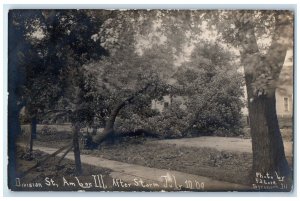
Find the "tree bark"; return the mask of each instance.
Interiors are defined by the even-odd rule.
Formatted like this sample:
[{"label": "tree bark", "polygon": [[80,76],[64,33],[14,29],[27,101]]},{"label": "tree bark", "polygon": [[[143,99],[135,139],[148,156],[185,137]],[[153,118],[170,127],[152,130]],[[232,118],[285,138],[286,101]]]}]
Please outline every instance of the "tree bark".
[{"label": "tree bark", "polygon": [[248,99],[249,114],[250,124],[250,129],[252,140],[253,162],[253,173],[259,172],[263,174],[269,173],[275,175],[275,171],[280,175],[284,176],[288,176],[289,172],[289,167],[285,155],[284,151],[284,147],[281,135],[276,112],[276,106],[275,91],[273,91],[272,94],[260,96],[255,98]]},{"label": "tree bark", "polygon": [[29,150],[30,158],[32,157],[33,146],[33,142],[35,138],[36,140],[36,133],[37,123],[36,116],[33,116],[31,119],[31,130],[30,141],[29,145],[30,144]]},{"label": "tree bark", "polygon": [[76,172],[77,175],[81,175],[82,174],[82,170],[80,154],[79,141],[79,135],[80,127],[77,122],[72,125],[73,139],[74,156],[75,160]]},{"label": "tree bark", "polygon": [[15,92],[13,92],[9,94],[8,101],[8,188],[13,189],[15,184],[16,174],[16,142],[17,136],[21,135],[21,129],[19,119],[19,115],[21,108],[18,107],[16,99],[13,93]]},{"label": "tree bark", "polygon": [[112,112],[109,119],[108,120],[104,129],[102,133],[100,134],[96,134],[96,135],[92,137],[92,141],[97,144],[99,144],[103,142],[104,140],[108,138],[109,135],[111,141],[112,140],[113,140],[115,134],[114,130],[114,126],[115,120],[120,110],[126,105],[125,101],[121,102],[123,103],[118,104]]},{"label": "tree bark", "polygon": [[20,87],[24,84],[24,80],[25,76],[23,69],[20,64],[20,60],[19,53],[24,51],[28,49],[28,44],[25,42],[23,32],[24,30],[22,26],[18,28],[15,26],[14,19],[14,12],[9,12],[8,15],[8,78],[8,139],[8,187],[12,190],[15,186],[16,172],[16,142],[17,136],[21,135],[21,129],[19,119],[20,110],[24,106],[21,102]]},{"label": "tree bark", "polygon": [[16,144],[15,146],[16,137],[21,131],[20,125],[18,119],[19,118],[18,114],[20,114],[16,110],[16,101],[12,101],[10,97],[11,95],[8,98],[8,188],[13,189],[16,177]]},{"label": "tree bark", "polygon": [[[270,49],[265,58],[261,57],[259,51],[254,31],[254,25],[250,22],[241,25],[240,22],[236,23],[236,27],[240,27],[239,34],[241,61],[243,66],[244,66],[248,105],[250,124],[250,129],[252,140],[253,162],[253,180],[256,172],[273,175],[288,176],[290,171],[288,165],[285,155],[283,141],[280,132],[276,110],[276,97],[275,99],[276,88],[275,83],[267,89],[267,93],[259,94],[254,93],[253,83],[260,74],[266,72],[271,72],[272,78],[277,82],[287,51],[287,45],[282,43],[278,39],[285,30],[281,23],[277,20],[273,40]],[[282,27],[278,27],[280,23]]]},{"label": "tree bark", "polygon": [[117,116],[122,108],[126,106],[127,104],[131,103],[136,96],[146,91],[150,86],[150,84],[147,84],[145,87],[140,90],[136,92],[132,95],[123,101],[118,104],[112,111],[110,117],[107,122],[103,132],[94,136],[93,135],[92,141],[96,144],[100,144],[105,140],[109,138],[112,143],[114,142],[115,137],[114,124]]}]

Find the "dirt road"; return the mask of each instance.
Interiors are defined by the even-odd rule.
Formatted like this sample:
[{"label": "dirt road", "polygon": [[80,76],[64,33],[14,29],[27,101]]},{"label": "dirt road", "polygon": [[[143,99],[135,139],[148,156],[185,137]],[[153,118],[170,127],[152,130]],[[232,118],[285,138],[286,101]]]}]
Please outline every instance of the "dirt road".
[{"label": "dirt road", "polygon": [[[160,143],[175,144],[179,146],[194,147],[203,147],[214,148],[220,151],[226,151],[241,152],[252,153],[252,146],[251,139],[236,138],[230,137],[198,137],[194,138],[174,139],[168,140],[164,140],[154,141]],[[284,142],[285,152],[287,156],[292,156],[293,144],[292,142]]]}]

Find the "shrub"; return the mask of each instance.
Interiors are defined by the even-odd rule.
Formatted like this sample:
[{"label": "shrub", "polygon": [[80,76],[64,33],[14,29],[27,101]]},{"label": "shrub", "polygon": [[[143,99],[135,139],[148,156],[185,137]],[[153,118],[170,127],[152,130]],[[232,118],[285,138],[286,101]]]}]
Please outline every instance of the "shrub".
[{"label": "shrub", "polygon": [[57,129],[52,127],[46,126],[45,124],[41,130],[41,135],[55,135],[53,134],[57,133]]}]

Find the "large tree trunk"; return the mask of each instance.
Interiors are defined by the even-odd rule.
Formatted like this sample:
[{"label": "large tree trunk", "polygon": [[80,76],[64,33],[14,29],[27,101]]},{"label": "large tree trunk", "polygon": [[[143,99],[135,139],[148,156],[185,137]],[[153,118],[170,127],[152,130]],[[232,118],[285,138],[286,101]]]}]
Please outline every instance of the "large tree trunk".
[{"label": "large tree trunk", "polygon": [[[253,162],[253,171],[254,175],[257,172],[264,174],[268,173],[275,175],[275,170],[279,175],[286,176],[289,174],[289,169],[287,161],[285,156],[283,143],[278,122],[276,111],[276,107],[275,90],[270,94],[257,97],[251,97],[249,93],[248,94],[251,98],[248,99],[249,114],[250,122],[250,129],[252,140]],[[252,88],[248,86],[247,89]]]},{"label": "large tree trunk", "polygon": [[36,139],[37,137],[37,120],[36,116],[33,116],[31,119],[31,133],[32,139]]},{"label": "large tree trunk", "polygon": [[15,184],[16,174],[16,142],[17,136],[21,135],[21,129],[19,119],[19,114],[21,109],[22,108],[18,107],[16,99],[13,93],[10,93],[8,99],[8,186],[11,190],[13,188]]},{"label": "large tree trunk", "polygon": [[135,97],[144,92],[150,87],[150,84],[147,84],[145,87],[140,90],[136,92],[126,99],[118,104],[112,111],[110,117],[107,122],[105,127],[102,133],[95,135],[92,139],[93,143],[100,145],[102,142],[108,139],[109,141],[113,143],[115,139],[115,137],[114,124],[117,116],[122,108],[126,106],[128,104],[132,102]]},{"label": "large tree trunk", "polygon": [[100,134],[95,135],[92,139],[94,143],[99,144],[101,143],[108,138],[109,138],[110,142],[112,142],[113,143],[115,135],[114,126],[115,121],[117,116],[119,112],[127,103],[127,101],[123,101],[115,107],[113,111],[111,113],[110,117],[107,122],[105,127],[102,133]]},{"label": "large tree trunk", "polygon": [[[280,132],[276,111],[276,98],[275,100],[276,86],[275,84],[278,79],[280,73],[284,62],[287,50],[287,45],[286,40],[282,40],[284,32],[286,29],[286,23],[283,23],[284,18],[276,16],[276,23],[272,43],[265,57],[261,57],[258,47],[254,31],[254,27],[251,21],[244,24],[238,18],[235,26],[240,27],[239,34],[241,61],[243,66],[244,66],[247,94],[250,123],[250,130],[252,139],[253,165],[254,180],[255,173],[268,174],[276,176],[276,173],[282,176],[286,176],[289,175],[289,167],[285,155],[283,141]],[[257,92],[254,88],[254,84],[261,74],[269,74],[272,78],[274,84],[268,83],[270,86],[266,85],[263,91]]]},{"label": "large tree trunk", "polygon": [[74,123],[72,126],[73,138],[73,146],[75,162],[76,169],[76,173],[77,175],[81,175],[82,174],[82,170],[80,154],[79,142],[79,138],[80,126],[79,127],[78,123]]}]

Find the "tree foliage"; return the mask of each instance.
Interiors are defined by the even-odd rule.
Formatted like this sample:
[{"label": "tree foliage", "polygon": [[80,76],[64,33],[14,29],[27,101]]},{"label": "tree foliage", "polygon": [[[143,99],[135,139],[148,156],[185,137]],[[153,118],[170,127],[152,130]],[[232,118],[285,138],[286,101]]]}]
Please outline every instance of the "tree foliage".
[{"label": "tree foliage", "polygon": [[243,79],[241,73],[238,73],[237,67],[235,63],[231,61],[231,54],[223,48],[216,44],[212,44],[208,42],[204,42],[195,48],[191,56],[190,61],[183,63],[172,77],[176,81],[170,87],[168,94],[171,100],[170,105],[164,108],[161,114],[158,113],[141,123],[142,127],[153,131],[167,137],[183,137],[189,135],[210,135],[215,134],[223,136],[226,135],[241,135],[241,108],[243,104],[241,97],[243,96]]},{"label": "tree foliage", "polygon": [[[149,12],[149,16],[144,16],[145,12],[119,12],[116,20],[108,20],[102,27],[97,38],[106,29],[102,28],[106,27],[110,29],[106,33],[109,37],[98,38],[105,46],[113,48],[113,55],[95,63],[85,66],[85,77],[89,79],[91,83],[88,88],[92,91],[87,93],[93,109],[100,125],[104,126],[112,111],[113,106],[123,100],[148,83],[153,83],[156,87],[154,94],[149,92],[141,94],[135,98],[134,104],[127,105],[125,110],[121,110],[115,126],[117,130],[125,132],[144,129],[159,133],[163,136],[184,136],[193,129],[198,132],[211,134],[220,129],[230,135],[237,134],[240,127],[240,110],[242,105],[241,96],[243,95],[241,87],[242,83],[241,75],[237,72],[238,66],[232,60],[233,55],[223,47],[200,38],[196,33],[201,33],[202,22],[197,12],[187,12],[165,11]],[[151,100],[161,101],[164,95],[183,96],[186,101],[174,103],[161,114],[151,108]],[[185,62],[179,67],[176,58],[183,54],[185,46],[195,46],[189,62]],[[219,91],[214,99],[209,99],[209,95],[215,94]],[[215,109],[215,113],[209,113],[211,108]],[[189,30],[189,34],[185,33],[184,28]],[[140,26],[146,23],[150,26]],[[187,109],[182,109],[182,104]],[[209,101],[209,106],[205,105]],[[183,40],[178,41],[179,37]],[[128,47],[126,49],[120,47]]]}]

